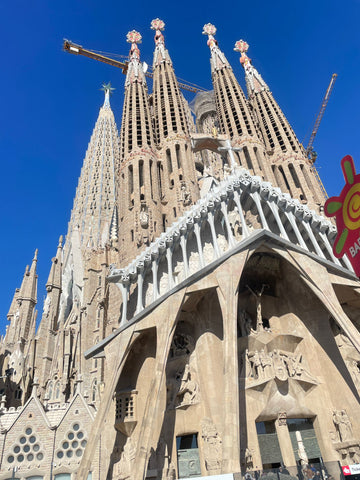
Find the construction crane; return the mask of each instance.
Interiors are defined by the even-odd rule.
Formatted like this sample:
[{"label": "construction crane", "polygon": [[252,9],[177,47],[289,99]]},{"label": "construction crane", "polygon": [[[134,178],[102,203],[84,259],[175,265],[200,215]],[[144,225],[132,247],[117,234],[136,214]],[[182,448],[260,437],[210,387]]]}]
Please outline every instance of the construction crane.
[{"label": "construction crane", "polygon": [[311,134],[310,139],[305,151],[307,157],[314,163],[317,157],[317,155],[313,148],[314,140],[319,128],[322,119],[327,105],[335,83],[337,76],[335,72],[332,77],[323,99],[318,113],[315,121],[313,129]]},{"label": "construction crane", "polygon": [[[63,44],[63,49],[67,52],[72,54],[85,56],[116,67],[122,69],[123,74],[126,74],[128,67],[128,61],[124,61],[116,60],[107,56],[102,54],[104,52],[99,52],[92,50],[86,49],[81,46],[70,41],[71,40],[64,39]],[[194,84],[187,82],[182,81],[177,83],[181,89],[189,91],[195,93],[207,91],[207,90]],[[147,70],[144,75],[152,79],[153,77],[152,72]],[[115,55],[119,57],[128,58],[127,57],[120,55]]]}]

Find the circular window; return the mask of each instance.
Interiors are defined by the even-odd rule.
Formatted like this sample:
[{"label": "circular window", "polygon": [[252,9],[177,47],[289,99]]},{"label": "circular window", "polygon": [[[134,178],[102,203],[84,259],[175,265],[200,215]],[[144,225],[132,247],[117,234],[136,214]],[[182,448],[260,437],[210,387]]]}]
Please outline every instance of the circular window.
[{"label": "circular window", "polygon": [[20,463],[21,462],[24,460],[24,457],[21,453],[20,455],[18,455],[17,459]]},{"label": "circular window", "polygon": [[68,449],[69,447],[69,442],[65,441],[64,441],[62,445],[62,446],[64,449]]},{"label": "circular window", "polygon": [[62,458],[64,454],[63,455],[63,451],[59,450],[61,451],[57,452],[57,456],[60,460]]},{"label": "circular window", "polygon": [[29,445],[25,445],[23,448],[24,452],[29,452],[30,450],[30,446]]},{"label": "circular window", "polygon": [[28,461],[32,461],[34,459],[34,455],[30,453],[30,454],[27,455],[27,459]]},{"label": "circular window", "polygon": [[82,455],[82,451],[83,450],[80,449],[76,450],[76,455],[77,457],[81,457]]},{"label": "circular window", "polygon": [[26,438],[25,437],[21,437],[20,439],[20,443],[23,444],[27,443],[26,442]]},{"label": "circular window", "polygon": [[31,428],[27,428],[25,432],[27,436],[28,435],[31,435],[32,431],[32,429]]},{"label": "circular window", "polygon": [[84,436],[83,431],[82,433],[81,431],[77,433],[77,437],[78,439],[82,439]]},{"label": "circular window", "polygon": [[14,448],[14,452],[17,453],[19,453],[20,452],[20,448],[17,444]]},{"label": "circular window", "polygon": [[71,441],[74,437],[74,433],[72,432],[71,432],[69,434],[68,432],[68,437]]},{"label": "circular window", "polygon": [[35,436],[31,436],[29,439],[30,444],[31,443],[35,443],[36,439],[36,437]]},{"label": "circular window", "polygon": [[66,454],[68,458],[71,458],[73,455],[73,451],[72,450],[68,450]]},{"label": "circular window", "polygon": [[43,452],[42,454],[41,452],[37,454],[36,457],[38,460],[42,460],[43,458]]},{"label": "circular window", "polygon": [[36,443],[33,447],[33,449],[36,453],[37,452],[40,450],[40,446],[37,444]]},{"label": "circular window", "polygon": [[87,443],[86,439],[85,441],[84,439],[81,443],[81,445],[84,449],[86,447]]},{"label": "circular window", "polygon": [[78,431],[80,427],[79,424],[75,423],[73,426],[73,430]]},{"label": "circular window", "polygon": [[78,441],[73,441],[72,443],[72,447],[75,448],[79,447],[78,446]]},{"label": "circular window", "polygon": [[15,462],[14,461],[14,456],[12,455],[11,454],[8,458],[8,462],[11,463]]}]

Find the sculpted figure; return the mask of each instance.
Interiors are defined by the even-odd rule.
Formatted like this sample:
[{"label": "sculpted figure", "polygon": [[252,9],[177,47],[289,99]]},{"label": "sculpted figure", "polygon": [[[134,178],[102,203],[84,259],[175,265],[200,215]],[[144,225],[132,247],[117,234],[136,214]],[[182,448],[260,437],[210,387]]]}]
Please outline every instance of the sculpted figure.
[{"label": "sculpted figure", "polygon": [[249,353],[249,358],[253,366],[253,371],[254,375],[257,379],[261,379],[264,378],[264,373],[260,358],[259,352],[256,350],[253,352]]},{"label": "sculpted figure", "polygon": [[204,444],[204,452],[205,462],[207,470],[213,473],[216,471],[221,469],[222,457],[222,441],[216,428],[212,421],[208,418],[204,418],[201,423],[202,431],[202,436]]},{"label": "sculpted figure", "polygon": [[352,425],[347,414],[345,410],[340,411],[336,410],[333,413],[333,421],[338,433],[339,439],[342,442],[346,441],[352,438]]},{"label": "sculpted figure", "polygon": [[247,336],[254,332],[252,328],[252,320],[250,316],[246,311],[245,309],[241,309],[239,313],[240,324],[242,336]]},{"label": "sculpted figure", "polygon": [[184,371],[181,381],[180,387],[177,395],[179,403],[178,402],[178,407],[190,405],[197,403],[198,399],[198,392],[199,388],[197,382],[193,378],[193,374],[190,369],[190,366],[187,364]]},{"label": "sculpted figure", "polygon": [[266,378],[272,377],[274,373],[273,365],[273,361],[270,355],[267,354],[263,348],[259,353],[259,357],[264,376]]},{"label": "sculpted figure", "polygon": [[132,472],[133,463],[135,459],[136,452],[134,447],[132,443],[131,437],[128,438],[124,446],[120,461],[116,464],[115,473],[115,477],[119,480],[125,480],[131,478]]}]

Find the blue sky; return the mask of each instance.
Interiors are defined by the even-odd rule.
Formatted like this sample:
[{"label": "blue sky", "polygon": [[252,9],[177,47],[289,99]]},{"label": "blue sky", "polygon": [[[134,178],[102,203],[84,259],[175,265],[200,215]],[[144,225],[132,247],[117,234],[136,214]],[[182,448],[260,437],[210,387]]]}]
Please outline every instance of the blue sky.
[{"label": "blue sky", "polygon": [[6,316],[15,288],[20,286],[25,266],[31,261],[35,248],[39,248],[39,285],[38,306],[40,315],[51,259],[55,254],[59,235],[66,233],[78,177],[89,139],[103,99],[101,83],[110,81],[116,89],[111,100],[117,123],[120,128],[124,80],[120,70],[86,58],[69,55],[62,51],[62,41],[64,37],[91,49],[127,55],[129,47],[124,36],[129,30],[138,29],[144,37],[141,47],[142,59],[151,64],[153,48],[153,32],[149,27],[152,19],[158,17],[166,21],[165,38],[177,76],[211,89],[209,54],[205,36],[201,34],[204,23],[213,22],[218,30],[216,37],[244,88],[244,81],[238,53],[233,51],[234,42],[242,38],[250,44],[248,54],[270,88],[301,141],[311,128],[332,73],[339,75],[314,145],[318,155],[317,166],[329,195],[339,194],[343,184],[339,161],[346,154],[352,154],[360,172],[359,132],[360,118],[360,43],[358,31],[360,18],[360,0],[341,2],[316,0],[239,2],[234,0],[166,2],[162,0],[154,2],[132,2],[80,0],[63,0],[33,1],[13,0],[0,5],[0,36],[2,48],[2,74],[0,78],[2,109],[0,124],[1,186],[0,190],[1,222],[0,248],[2,269],[0,291],[0,331],[5,332]]}]

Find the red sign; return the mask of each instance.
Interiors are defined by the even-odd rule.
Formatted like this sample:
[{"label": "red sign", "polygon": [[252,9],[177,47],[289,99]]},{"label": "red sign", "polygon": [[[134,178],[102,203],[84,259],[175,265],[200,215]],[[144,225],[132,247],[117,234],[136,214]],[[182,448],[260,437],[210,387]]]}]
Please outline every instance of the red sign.
[{"label": "red sign", "polygon": [[349,475],[353,475],[360,474],[360,464],[352,464],[354,465],[347,466],[343,466],[341,467],[344,475],[346,476]]},{"label": "red sign", "polygon": [[334,243],[333,250],[334,255],[339,258],[346,254],[351,262],[357,276],[360,276],[360,174],[356,174],[354,163],[351,156],[347,155],[341,161],[341,166],[346,183],[341,192],[340,197],[332,197],[327,200],[324,207],[325,214],[329,217],[335,216],[338,233]]}]

